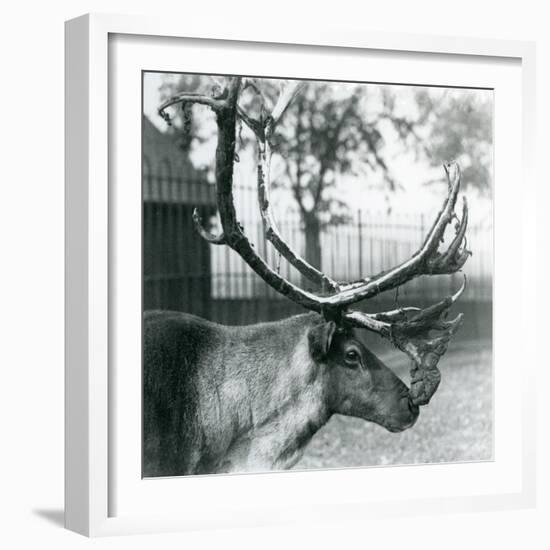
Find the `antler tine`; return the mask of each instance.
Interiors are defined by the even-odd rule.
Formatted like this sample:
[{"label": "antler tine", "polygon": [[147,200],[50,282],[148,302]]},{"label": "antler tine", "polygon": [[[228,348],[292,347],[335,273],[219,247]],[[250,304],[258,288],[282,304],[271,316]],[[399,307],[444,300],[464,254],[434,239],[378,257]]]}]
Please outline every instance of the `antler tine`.
[{"label": "antler tine", "polygon": [[[462,323],[463,317],[462,313],[452,320],[444,319],[452,306],[464,292],[466,285],[466,276],[464,276],[463,286],[454,294],[435,304],[424,309],[406,308],[383,313],[371,314],[354,311],[344,312],[343,319],[348,325],[367,329],[378,334],[392,342],[397,348],[404,352],[412,359],[410,399],[414,405],[426,405],[437,389],[441,376],[437,366],[439,360],[446,351],[450,340]],[[416,311],[415,315],[408,319],[406,314],[412,311]],[[431,332],[439,333],[437,336],[430,337]]]},{"label": "antler tine", "polygon": [[337,283],[325,274],[306,261],[296,252],[292,248],[281,236],[271,209],[270,192],[270,163],[271,153],[269,141],[266,139],[265,143],[258,142],[258,196],[259,208],[263,223],[265,235],[279,253],[294,267],[304,276],[325,291],[331,292],[337,292],[339,288]]},{"label": "antler tine", "polygon": [[[277,126],[282,119],[292,101],[305,85],[302,81],[293,80],[287,82],[281,86],[277,100],[269,116],[266,117],[262,116],[259,120],[250,116],[237,104],[237,113],[239,117],[252,131],[255,135],[259,143],[269,142],[274,133]],[[265,99],[260,89],[250,79],[246,79],[245,87],[252,87],[260,97],[263,105],[265,107],[264,101]]]},{"label": "antler tine", "polygon": [[303,81],[291,80],[286,82],[281,88],[277,101],[271,113],[271,115],[268,119],[268,123],[266,131],[268,137],[270,137],[286,112],[289,106],[298,93],[303,89],[304,85]]},{"label": "antler tine", "polygon": [[204,105],[209,107],[216,112],[223,108],[225,101],[222,99],[193,92],[183,92],[171,97],[161,104],[157,111],[160,116],[170,125],[171,123],[171,116],[165,111],[170,107],[177,104],[194,103]]},{"label": "antler tine", "polygon": [[465,246],[460,251],[460,248],[465,239],[465,235],[468,221],[468,211],[466,197],[463,197],[463,209],[462,218],[457,227],[453,240],[444,254],[438,254],[428,262],[428,270],[430,274],[444,274],[460,270],[463,266],[471,253]]},{"label": "antler tine", "polygon": [[202,224],[202,219],[199,213],[197,208],[194,208],[192,215],[192,217],[196,231],[198,232],[201,237],[211,244],[219,245],[226,244],[224,234],[216,235],[213,234],[204,228]]},{"label": "antler tine", "polygon": [[258,197],[260,212],[264,226],[264,230],[266,237],[273,245],[276,250],[294,267],[303,275],[311,281],[317,284],[324,290],[334,292],[338,290],[338,284],[325,274],[307,262],[297,253],[292,248],[282,237],[279,231],[274,217],[272,213],[270,204],[269,181],[269,165],[264,166],[260,163],[258,167]]},{"label": "antler tine", "polygon": [[[240,78],[234,78],[229,85],[229,90],[224,108],[217,111],[218,141],[216,152],[216,188],[218,209],[223,230],[223,242],[237,252],[243,259],[264,281],[278,292],[306,308],[319,312],[323,311],[323,302],[324,298],[299,288],[279,275],[256,253],[237,220],[233,196],[233,164],[235,152],[236,135],[236,119],[238,115],[237,99],[241,83]],[[288,247],[287,256],[292,257],[292,250]],[[296,262],[299,257],[295,254]]]},{"label": "antler tine", "polygon": [[[270,115],[264,120],[257,120],[248,116],[237,104],[237,113],[239,117],[252,131],[256,137],[258,152],[257,183],[258,189],[258,201],[266,238],[285,259],[305,277],[324,290],[330,292],[336,292],[339,288],[337,283],[302,258],[283,238],[279,230],[271,209],[270,190],[271,140],[277,125],[281,120],[291,102],[303,87],[303,83],[299,81],[290,81],[282,85],[279,95]],[[260,89],[255,88],[256,92],[261,95]]]},{"label": "antler tine", "polygon": [[395,288],[421,275],[442,274],[450,274],[456,272],[462,267],[470,252],[466,250],[459,250],[464,239],[468,218],[467,202],[463,206],[463,217],[452,243],[444,254],[439,254],[438,249],[446,228],[455,216],[454,209],[460,187],[460,171],[457,163],[445,167],[449,180],[449,193],[443,204],[442,209],[436,218],[421,247],[410,259],[395,267],[372,277],[346,284],[341,284],[339,292],[327,298],[327,307],[344,307],[358,301],[371,298],[382,292]]},{"label": "antler tine", "polygon": [[[168,120],[165,109],[177,103],[200,103],[208,106],[215,112],[218,129],[218,142],[216,150],[216,189],[218,210],[223,231],[218,237],[203,228],[200,217],[196,209],[193,215],[194,224],[199,234],[212,244],[226,244],[238,253],[243,259],[264,281],[278,292],[304,307],[317,312],[323,312],[325,298],[299,288],[279,275],[256,253],[237,220],[233,196],[233,179],[236,137],[236,121],[239,114],[238,99],[242,82],[240,76],[230,79],[225,90],[216,98],[194,93],[182,93],[163,103],[159,109],[159,114]],[[295,262],[299,263],[299,256],[288,247],[285,253],[288,258],[295,257]],[[285,112],[281,105],[277,120],[270,120],[272,130]],[[279,247],[284,243],[281,238]],[[286,99],[291,101],[292,95]]]}]

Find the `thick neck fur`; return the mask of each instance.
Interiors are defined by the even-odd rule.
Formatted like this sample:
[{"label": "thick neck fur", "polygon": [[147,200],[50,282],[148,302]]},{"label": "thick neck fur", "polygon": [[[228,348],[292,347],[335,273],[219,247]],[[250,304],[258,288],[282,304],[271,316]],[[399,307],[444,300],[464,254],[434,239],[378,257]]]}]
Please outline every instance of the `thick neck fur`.
[{"label": "thick neck fur", "polygon": [[329,418],[326,395],[326,377],[325,366],[314,363],[309,352],[307,333],[310,326],[319,321],[316,315],[301,315],[279,322],[253,326],[227,328],[222,357],[211,359],[217,363],[216,369],[224,374],[216,380],[204,381],[203,396],[210,395],[210,399],[203,399],[200,413],[206,426],[217,426],[216,433],[206,437],[211,437],[211,467],[220,472],[266,471],[289,468],[299,460],[306,446],[317,431]]}]

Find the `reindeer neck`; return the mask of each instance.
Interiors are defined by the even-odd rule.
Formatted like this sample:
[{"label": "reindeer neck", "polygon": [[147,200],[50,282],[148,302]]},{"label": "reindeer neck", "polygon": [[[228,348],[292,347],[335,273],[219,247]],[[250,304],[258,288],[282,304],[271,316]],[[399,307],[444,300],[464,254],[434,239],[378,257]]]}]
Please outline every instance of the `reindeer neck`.
[{"label": "reindeer neck", "polygon": [[293,351],[286,355],[286,361],[273,362],[266,360],[256,365],[254,375],[250,384],[249,421],[245,428],[231,446],[227,454],[224,467],[224,471],[261,471],[287,469],[296,463],[301,457],[305,448],[313,436],[330,418],[326,397],[326,374],[323,367],[314,363],[310,355],[307,340],[307,326],[297,326],[289,344]]}]

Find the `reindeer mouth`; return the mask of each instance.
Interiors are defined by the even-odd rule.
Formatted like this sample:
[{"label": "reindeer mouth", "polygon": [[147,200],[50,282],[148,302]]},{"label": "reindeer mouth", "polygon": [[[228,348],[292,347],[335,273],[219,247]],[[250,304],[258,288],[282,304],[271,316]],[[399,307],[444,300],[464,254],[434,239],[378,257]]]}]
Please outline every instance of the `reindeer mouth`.
[{"label": "reindeer mouth", "polygon": [[407,410],[410,420],[403,425],[399,431],[403,431],[404,430],[412,427],[416,422],[419,416],[419,406],[414,403],[410,394],[408,394],[406,398],[406,402]]},{"label": "reindeer mouth", "polygon": [[419,416],[419,407],[413,403],[413,402],[409,394],[402,398],[400,405],[402,409],[399,413],[389,416],[381,416],[374,421],[392,433],[398,433],[410,428],[415,424]]}]

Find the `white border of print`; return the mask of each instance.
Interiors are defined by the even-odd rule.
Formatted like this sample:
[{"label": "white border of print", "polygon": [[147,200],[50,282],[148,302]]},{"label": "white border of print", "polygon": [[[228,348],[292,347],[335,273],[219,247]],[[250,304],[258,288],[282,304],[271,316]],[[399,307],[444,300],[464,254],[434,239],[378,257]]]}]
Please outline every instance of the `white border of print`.
[{"label": "white border of print", "polygon": [[[531,174],[534,125],[534,47],[531,43],[325,30],[304,32],[304,28],[232,30],[210,19],[207,26],[186,29],[165,19],[90,14],[66,23],[66,270],[66,527],[90,536],[326,520],[359,519],[367,517],[527,507],[535,503],[534,376],[536,350],[530,341],[519,341],[512,331],[528,332],[529,319],[535,318],[536,291],[523,265],[536,270],[536,250],[527,236],[534,223],[536,194]],[[153,70],[248,74],[366,80],[407,83],[490,87],[495,89],[495,442],[494,462],[267,474],[141,480],[140,471],[140,259],[141,163],[140,138],[141,70]],[[506,321],[505,298],[512,283],[519,316],[514,328]],[[509,212],[515,211],[514,224],[509,223]]]}]

